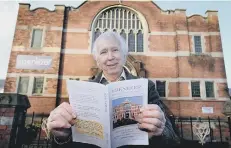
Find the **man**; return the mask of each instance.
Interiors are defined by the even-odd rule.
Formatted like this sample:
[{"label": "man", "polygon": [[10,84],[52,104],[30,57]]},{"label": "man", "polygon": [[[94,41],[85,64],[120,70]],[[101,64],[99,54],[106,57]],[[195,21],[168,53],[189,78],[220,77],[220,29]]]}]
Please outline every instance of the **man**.
[{"label": "man", "polygon": [[[117,81],[133,79],[137,79],[138,78],[130,74],[127,70],[123,68],[125,64],[128,53],[128,49],[124,40],[120,35],[114,32],[105,32],[98,37],[94,43],[93,52],[94,59],[96,60],[98,67],[103,71],[92,80],[92,82],[106,84]],[[138,127],[142,130],[148,132],[149,136],[149,145],[145,147],[174,147],[178,142],[178,138],[173,129],[171,123],[168,118],[162,103],[156,90],[153,82],[149,80],[148,89],[148,105],[141,108],[140,114],[136,119],[138,122]],[[54,141],[59,145],[66,147],[76,147],[93,148],[97,146],[81,143],[71,142],[71,132],[70,128],[74,123],[74,119],[78,118],[73,112],[70,105],[67,103],[63,103],[60,105],[51,112],[47,122],[47,127],[54,137]],[[129,147],[144,147],[146,146],[122,146],[126,148]]]}]

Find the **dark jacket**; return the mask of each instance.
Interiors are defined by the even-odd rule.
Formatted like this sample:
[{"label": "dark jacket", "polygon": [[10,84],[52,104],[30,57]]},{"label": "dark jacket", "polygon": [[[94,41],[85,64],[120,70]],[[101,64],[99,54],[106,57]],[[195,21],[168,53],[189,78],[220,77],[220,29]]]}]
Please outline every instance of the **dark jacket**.
[{"label": "dark jacket", "polygon": [[[158,92],[156,91],[155,84],[151,81],[149,79],[148,86],[148,104],[157,104],[162,110],[165,114],[166,120],[165,128],[162,136],[154,136],[150,139],[149,140],[149,146],[123,146],[119,148],[172,148],[176,147],[179,143],[179,139],[175,132],[174,131],[171,123],[168,117],[168,115],[165,108],[163,103],[159,96]],[[81,143],[73,142],[69,142],[69,143],[62,145],[61,145],[57,147],[64,148],[98,148],[98,147],[93,145]],[[125,70],[126,79],[128,80],[131,79],[137,79],[138,77],[132,75],[128,72]],[[101,73],[91,80],[89,81],[99,83],[102,75],[102,71]]]}]

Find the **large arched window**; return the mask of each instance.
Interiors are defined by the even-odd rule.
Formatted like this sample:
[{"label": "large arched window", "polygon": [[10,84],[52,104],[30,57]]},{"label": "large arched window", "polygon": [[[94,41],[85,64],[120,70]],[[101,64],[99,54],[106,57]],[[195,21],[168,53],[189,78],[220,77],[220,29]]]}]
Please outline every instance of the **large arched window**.
[{"label": "large arched window", "polygon": [[93,38],[92,36],[93,42],[94,42],[97,37],[103,32],[109,30],[118,32],[121,36],[125,39],[129,49],[129,52],[142,52],[144,51],[143,47],[144,47],[143,43],[144,43],[143,27],[141,22],[139,19],[137,14],[131,10],[121,7],[115,7],[108,9],[100,14],[95,21],[95,23],[93,27]]}]

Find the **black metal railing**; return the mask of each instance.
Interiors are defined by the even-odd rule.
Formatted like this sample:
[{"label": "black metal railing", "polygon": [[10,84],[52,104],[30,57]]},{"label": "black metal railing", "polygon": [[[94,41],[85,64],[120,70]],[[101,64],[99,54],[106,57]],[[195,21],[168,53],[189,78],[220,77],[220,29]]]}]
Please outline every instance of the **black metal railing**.
[{"label": "black metal railing", "polygon": [[[172,122],[173,120],[175,125],[176,131],[181,140],[181,146],[179,147],[193,147],[198,148],[196,147],[210,148],[215,147],[224,148],[228,148],[230,144],[231,134],[231,126],[230,117],[223,117],[225,118],[215,117],[211,118],[211,117],[202,118],[198,117],[178,117],[170,116]],[[210,132],[208,136],[206,136],[205,141],[206,143],[203,145],[201,144],[199,139],[195,134],[193,131],[193,125],[197,123],[207,123],[208,127],[210,130]]]},{"label": "black metal railing", "polygon": [[[187,143],[191,145],[192,141],[198,145],[202,144],[198,144],[199,140],[197,136],[193,133],[193,125],[196,123],[207,122],[211,132],[210,133],[206,138],[206,142],[211,144],[214,145],[220,144],[224,145],[225,142],[225,146],[221,146],[222,148],[226,148],[230,144],[228,144],[231,138],[231,121],[230,117],[220,118],[221,117],[213,118],[209,117],[205,118],[187,117],[178,117],[170,116],[170,119],[173,125],[176,132],[179,136],[184,146],[188,144]],[[32,113],[34,114],[28,114],[26,118],[24,133],[26,135],[16,135],[19,136],[24,137],[23,139],[20,139],[24,141],[23,142],[22,148],[51,148],[52,146],[52,141],[47,139],[46,140],[46,135],[44,131],[41,129],[41,125],[43,121],[43,119],[47,118],[49,115],[45,114],[38,114]],[[25,140],[25,138],[26,137],[31,137],[29,138]]]},{"label": "black metal railing", "polygon": [[24,138],[22,148],[51,148],[52,142],[49,138],[48,140],[44,131],[43,131],[41,126],[43,121],[43,119],[47,118],[50,115],[44,114],[38,114],[32,113],[34,114],[28,114],[26,119],[25,130],[23,137],[27,137],[27,139]]}]

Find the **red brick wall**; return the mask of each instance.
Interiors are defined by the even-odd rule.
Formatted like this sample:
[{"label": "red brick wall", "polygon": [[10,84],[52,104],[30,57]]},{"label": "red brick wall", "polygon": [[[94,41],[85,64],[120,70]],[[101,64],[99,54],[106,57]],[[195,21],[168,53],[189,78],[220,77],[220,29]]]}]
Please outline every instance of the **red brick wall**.
[{"label": "red brick wall", "polygon": [[38,114],[40,113],[49,114],[55,107],[56,98],[55,97],[51,97],[35,96],[31,96],[29,99],[31,106],[27,111],[27,113],[31,114],[32,113],[34,112]]},{"label": "red brick wall", "polygon": [[57,86],[57,82],[58,80],[54,78],[47,78],[46,81],[45,92],[43,93],[48,94],[56,94]]},{"label": "red brick wall", "polygon": [[45,38],[44,47],[59,47],[60,49],[61,45],[61,42],[62,32],[60,31],[49,30],[45,32]]},{"label": "red brick wall", "polygon": [[4,90],[4,92],[10,92],[14,93],[16,90],[16,85],[17,79],[16,78],[8,77],[7,77],[5,81]]},{"label": "red brick wall", "polygon": [[32,11],[31,11],[27,8],[25,8],[22,4],[21,7],[19,9],[17,21],[17,25],[21,25],[38,26],[44,26],[48,25],[53,26],[62,27],[63,23],[63,10],[57,10],[57,9],[54,11],[50,11],[46,9],[42,8],[43,9],[36,9]]},{"label": "red brick wall", "polygon": [[189,87],[191,84],[187,82],[180,82],[179,85],[180,93],[180,97],[189,97],[190,96],[190,92]]},{"label": "red brick wall", "polygon": [[169,92],[168,96],[171,97],[177,97],[178,95],[178,90],[177,92],[178,88],[178,83],[174,82],[170,82],[168,88]]},{"label": "red brick wall", "polygon": [[65,54],[64,56],[64,60],[63,75],[81,76],[89,76],[91,75],[91,71],[90,70],[92,66],[95,66],[95,61],[93,59],[92,55],[74,54]]},{"label": "red brick wall", "polygon": [[190,51],[190,42],[191,40],[189,36],[187,35],[177,35],[177,44],[176,42],[177,45],[176,46],[179,52],[180,51]]},{"label": "red brick wall", "polygon": [[[13,43],[13,47],[21,46],[25,47],[28,51],[12,51],[9,63],[8,73],[45,74],[58,74],[59,58],[60,52],[51,52],[33,51],[29,49],[30,45],[30,37],[33,27],[41,27],[45,29],[44,47],[48,47],[61,49],[61,40],[62,34],[61,30],[63,26],[63,9],[58,9],[51,11],[42,8],[31,11],[26,5],[21,5],[19,11],[15,33]],[[152,2],[135,2],[123,1],[122,4],[135,10],[142,14],[147,21],[149,33],[158,32],[171,33],[171,35],[148,35],[148,47],[150,51],[161,52],[189,51],[193,51],[192,35],[184,34],[173,35],[178,31],[189,32],[204,32],[202,33],[214,32],[219,33],[219,26],[217,14],[209,11],[207,19],[197,15],[187,18],[185,10],[180,10],[165,12],[161,10]],[[75,51],[75,54],[64,54],[64,64],[62,76],[91,76],[91,67],[96,65],[94,60],[90,54],[78,54],[78,49],[88,51],[91,41],[89,37],[91,33],[85,31],[91,31],[92,21],[98,13],[106,7],[118,4],[118,1],[87,1],[77,9],[70,10],[68,14],[68,19],[65,43],[65,49],[71,49]],[[206,68],[198,66],[192,68],[188,63],[188,56],[177,57],[171,56],[157,56],[133,55],[134,58],[143,62],[146,70],[148,78],[155,78],[153,79],[164,78],[206,78],[210,79],[214,78],[221,79],[226,79],[224,63],[223,57],[215,58],[215,70],[212,72]],[[52,56],[53,60],[52,68],[45,70],[27,70],[15,69],[16,54],[35,55],[45,55]],[[173,112],[178,115],[193,115],[193,110],[198,110],[198,115],[201,115],[200,109],[202,105],[209,105],[222,106],[222,102],[208,102],[189,100],[191,101],[166,101],[170,105]],[[46,111],[47,113],[55,107],[55,97],[39,96],[41,97],[29,97],[32,105],[28,112],[42,112]],[[190,83],[186,82],[169,82],[168,89],[169,97],[190,97],[190,92],[189,87]],[[221,39],[220,35],[204,35],[206,52],[218,52],[222,53]],[[57,78],[46,78],[45,94],[56,94],[57,82]],[[14,92],[16,88],[16,78],[12,78],[8,77],[6,81],[5,91]],[[222,83],[217,85],[219,97],[225,97],[225,94],[221,91],[224,87]],[[61,90],[60,94],[66,95],[66,81],[62,80]],[[84,32],[68,32],[72,29],[80,30]],[[222,113],[216,109],[214,115],[219,115]],[[52,30],[53,27],[61,27],[57,30]],[[18,29],[23,26],[29,29]]]},{"label": "red brick wall", "polygon": [[0,121],[1,122],[0,127],[0,136],[1,134],[0,147],[3,148],[8,148],[10,137],[12,126],[13,123],[10,123],[11,120],[14,121],[12,120],[14,116],[14,110],[16,109],[12,108],[7,108],[1,107],[0,110],[1,117],[5,117],[9,119],[10,121],[5,124],[2,123],[3,119],[2,121]]},{"label": "red brick wall", "polygon": [[146,60],[143,61],[145,66],[145,68],[147,71],[148,77],[153,78],[175,78],[177,77],[177,73],[176,62],[175,58],[169,57],[153,57],[149,56],[151,57],[146,57]]},{"label": "red brick wall", "polygon": [[202,16],[196,15],[193,16],[188,19],[188,28],[190,32],[208,32],[208,29],[206,19],[205,20]]},{"label": "red brick wall", "polygon": [[149,45],[150,51],[168,52],[175,52],[176,49],[175,48],[176,43],[175,42],[175,38],[176,38],[175,36],[171,36],[157,35],[152,35],[154,36],[150,36],[149,39],[149,40],[152,44]]},{"label": "red brick wall", "polygon": [[30,45],[29,41],[30,37],[30,30],[22,30],[16,29],[15,32],[13,42],[13,46],[20,46],[29,47]]},{"label": "red brick wall", "polygon": [[188,62],[189,57],[179,57],[179,73],[179,77],[192,78],[226,78],[225,71],[224,62],[223,58],[214,58],[215,60],[214,69],[215,67],[214,71],[210,71],[208,68],[208,67],[197,65],[194,67],[191,66]]},{"label": "red brick wall", "polygon": [[228,96],[228,92],[225,90],[229,87],[227,87],[227,83],[219,83],[217,84],[218,92],[218,96],[221,97],[227,97]]},{"label": "red brick wall", "polygon": [[88,49],[89,44],[88,42],[89,38],[89,34],[87,33],[73,33],[67,32],[66,39],[66,44],[65,48],[70,49]]},{"label": "red brick wall", "polygon": [[[224,114],[222,113],[224,101],[210,101],[202,100],[204,101],[198,100],[176,100],[178,101],[163,100],[163,101],[168,107],[172,112],[174,115],[180,117],[178,116],[187,117],[189,116],[196,117],[194,116],[198,117],[198,116],[202,117],[206,117],[210,116],[212,117],[216,117],[220,116],[221,118],[224,117]],[[202,111],[202,107],[213,107],[214,114],[203,114]]]}]

